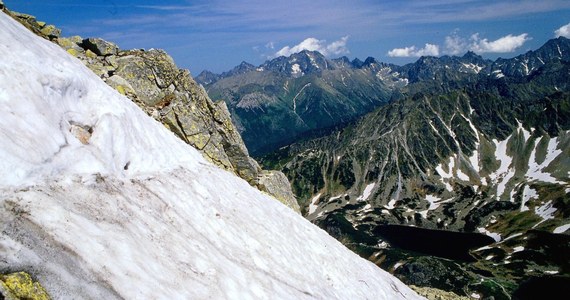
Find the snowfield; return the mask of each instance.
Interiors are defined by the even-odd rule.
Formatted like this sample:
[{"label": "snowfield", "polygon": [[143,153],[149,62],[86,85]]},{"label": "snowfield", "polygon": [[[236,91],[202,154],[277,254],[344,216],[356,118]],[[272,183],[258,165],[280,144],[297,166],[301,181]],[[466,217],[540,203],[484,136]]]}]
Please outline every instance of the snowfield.
[{"label": "snowfield", "polygon": [[334,239],[277,201],[252,188],[244,181],[206,162],[197,151],[179,140],[163,126],[144,114],[137,106],[110,88],[77,60],[55,45],[34,35],[4,14],[0,13],[0,170],[0,271],[29,271],[40,281],[54,299],[400,299],[421,299],[398,280],[350,251]]}]

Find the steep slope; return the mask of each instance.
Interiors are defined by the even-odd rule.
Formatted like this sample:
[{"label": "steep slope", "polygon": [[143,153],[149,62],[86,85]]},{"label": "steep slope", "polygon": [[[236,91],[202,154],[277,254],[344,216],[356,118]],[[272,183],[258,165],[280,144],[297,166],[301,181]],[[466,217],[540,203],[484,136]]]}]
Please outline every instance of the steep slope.
[{"label": "steep slope", "polygon": [[171,57],[162,50],[152,49],[148,51],[140,50],[121,50],[114,44],[98,38],[90,38],[84,39],[78,36],[67,38],[59,36],[61,31],[54,26],[38,22],[33,16],[7,11],[12,16],[36,34],[54,42],[79,59],[90,69],[112,87],[132,100],[148,114],[163,124],[184,141],[199,150],[206,159],[223,168],[236,174],[261,190],[270,194],[295,210],[300,211],[285,175],[278,171],[262,170],[256,161],[251,157],[241,137],[231,121],[228,109],[223,101],[213,103],[206,93],[192,78],[189,71],[178,68]]},{"label": "steep slope", "polygon": [[366,299],[418,299],[417,295],[395,278],[354,255],[335,240],[287,208],[249,186],[245,181],[206,162],[199,153],[149,117],[130,101],[109,87],[77,60],[55,45],[35,36],[4,14],[0,12],[0,85],[0,135],[3,141],[0,147],[1,170],[0,183],[0,272],[24,270],[40,281],[52,297],[59,299],[95,298],[99,299],[216,298],[241,299],[264,298],[289,299]]},{"label": "steep slope", "polygon": [[[478,273],[491,277],[500,278],[505,290],[512,292],[523,280],[555,273],[569,274],[568,257],[562,249],[570,250],[567,237],[559,235],[570,228],[570,88],[568,78],[570,71],[570,51],[554,57],[538,66],[527,77],[518,74],[498,76],[491,71],[448,82],[447,87],[432,89],[439,81],[427,82],[421,88],[415,84],[430,80],[410,81],[408,93],[413,88],[419,90],[414,95],[391,103],[362,118],[358,123],[334,132],[328,136],[287,146],[264,158],[265,165],[282,169],[290,179],[307,217],[356,251],[388,269],[396,270],[409,279],[420,267],[415,262],[387,253],[385,242],[399,243],[393,236],[393,231],[402,229],[386,226],[392,224],[459,232],[481,232],[493,237],[497,243],[472,254],[478,259]],[[513,59],[519,61],[560,43],[568,46],[569,40],[561,38],[548,42],[543,48]],[[428,267],[422,266],[433,280],[422,284],[442,284],[434,282],[447,271],[435,272],[433,264]],[[465,286],[480,279],[475,277],[455,285]],[[488,295],[507,297],[499,290]],[[434,74],[428,69],[417,74]],[[397,268],[407,261],[411,266]],[[457,288],[445,284],[439,288]],[[419,63],[426,65],[426,58]],[[447,69],[436,67],[443,72]]]},{"label": "steep slope", "polygon": [[328,60],[320,53],[312,51],[303,51],[287,57],[280,57],[267,62],[256,68],[244,63],[231,71],[220,75],[218,80],[211,83],[211,74],[207,80],[205,72],[197,77],[205,87],[211,99],[222,99],[227,103],[232,117],[246,144],[253,154],[260,155],[292,141],[306,133],[348,122],[389,101],[391,87],[369,70],[355,68],[351,63],[347,64],[341,60]]}]

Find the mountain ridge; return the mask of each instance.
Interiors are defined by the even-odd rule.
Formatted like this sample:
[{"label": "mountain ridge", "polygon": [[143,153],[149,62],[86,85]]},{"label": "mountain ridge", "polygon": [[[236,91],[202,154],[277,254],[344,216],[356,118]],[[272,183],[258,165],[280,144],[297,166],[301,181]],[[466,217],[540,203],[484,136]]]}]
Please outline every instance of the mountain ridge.
[{"label": "mountain ridge", "polygon": [[[568,275],[567,255],[545,249],[558,244],[564,250],[570,221],[570,118],[570,89],[568,78],[570,71],[570,51],[563,50],[570,44],[569,39],[559,38],[546,42],[543,47],[506,61],[482,63],[481,58],[468,54],[472,64],[461,70],[464,62],[457,58],[423,58],[407,69],[417,75],[391,102],[367,114],[357,121],[324,136],[288,145],[264,157],[261,163],[283,170],[288,177],[307,217],[361,255],[398,274],[406,283],[434,286],[461,294],[456,285],[473,286],[481,274],[500,282],[506,292],[472,289],[481,295],[508,298],[523,281],[547,276],[551,270]],[[450,266],[436,274],[429,271],[443,262],[435,258],[425,259],[390,246],[390,241],[382,235],[388,225],[402,225],[443,231],[484,233],[497,242],[470,253],[478,259],[474,265],[458,268]],[[473,280],[449,285],[442,284],[437,277],[448,272],[450,280],[459,276]],[[414,277],[417,268],[423,269],[422,276]],[[551,239],[543,246],[538,246],[541,239]],[[541,261],[532,255],[551,258]],[[547,61],[544,53],[554,53]],[[448,68],[454,62],[457,69]]]},{"label": "mountain ridge", "polygon": [[259,156],[284,146],[308,132],[332,127],[355,120],[367,113],[394,100],[428,90],[445,92],[476,82],[482,77],[500,78],[504,76],[521,78],[529,75],[549,60],[569,57],[568,39],[561,37],[550,41],[537,50],[528,52],[511,59],[488,60],[470,51],[461,56],[421,57],[415,62],[401,66],[380,62],[369,56],[364,62],[357,59],[351,61],[347,58],[329,59],[315,51],[302,51],[286,57],[282,56],[265,62],[257,67],[245,62],[228,72],[218,75],[210,75],[206,83],[206,72],[196,77],[197,82],[203,84],[211,98],[226,101],[233,121],[253,155]]}]

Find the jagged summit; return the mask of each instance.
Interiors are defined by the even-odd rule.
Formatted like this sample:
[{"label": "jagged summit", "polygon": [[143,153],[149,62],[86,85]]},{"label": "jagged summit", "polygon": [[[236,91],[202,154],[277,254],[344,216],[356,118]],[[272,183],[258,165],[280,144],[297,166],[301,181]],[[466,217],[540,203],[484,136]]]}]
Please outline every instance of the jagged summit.
[{"label": "jagged summit", "polygon": [[0,131],[6,138],[0,147],[3,174],[0,178],[1,270],[26,270],[42,283],[53,298],[146,299],[203,298],[234,299],[254,298],[297,299],[321,298],[332,299],[420,299],[417,295],[395,278],[353,254],[333,239],[284,206],[262,194],[237,177],[206,162],[198,152],[148,116],[133,103],[108,86],[90,70],[59,47],[34,35],[0,12],[1,70]]}]

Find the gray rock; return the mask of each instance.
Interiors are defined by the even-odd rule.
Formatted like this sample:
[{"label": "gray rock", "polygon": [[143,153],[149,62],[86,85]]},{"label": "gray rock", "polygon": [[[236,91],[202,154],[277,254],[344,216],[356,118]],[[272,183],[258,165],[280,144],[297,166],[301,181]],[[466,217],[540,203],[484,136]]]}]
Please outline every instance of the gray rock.
[{"label": "gray rock", "polygon": [[117,45],[111,42],[108,42],[100,38],[89,38],[83,40],[83,46],[86,50],[88,49],[100,56],[116,55],[118,53],[118,49]]},{"label": "gray rock", "polygon": [[41,28],[40,32],[46,36],[51,39],[56,38],[58,38],[61,34],[61,30],[53,25],[46,25]]},{"label": "gray rock", "polygon": [[79,36],[74,36],[70,37],[61,37],[56,40],[57,44],[69,52],[73,52],[68,50],[72,49],[76,52],[85,52],[85,50],[81,47],[79,46],[82,44],[82,40],[84,40]]},{"label": "gray rock", "polygon": [[114,75],[110,77],[106,80],[107,84],[115,89],[120,93],[127,96],[132,96],[136,95],[136,93],[134,89],[130,84],[130,83],[120,76],[118,75]]},{"label": "gray rock", "polygon": [[269,171],[263,170],[260,174],[258,178],[258,182],[257,187],[262,191],[266,192],[298,213],[301,213],[299,205],[291,189],[290,184],[286,176],[282,172],[278,171]]}]

